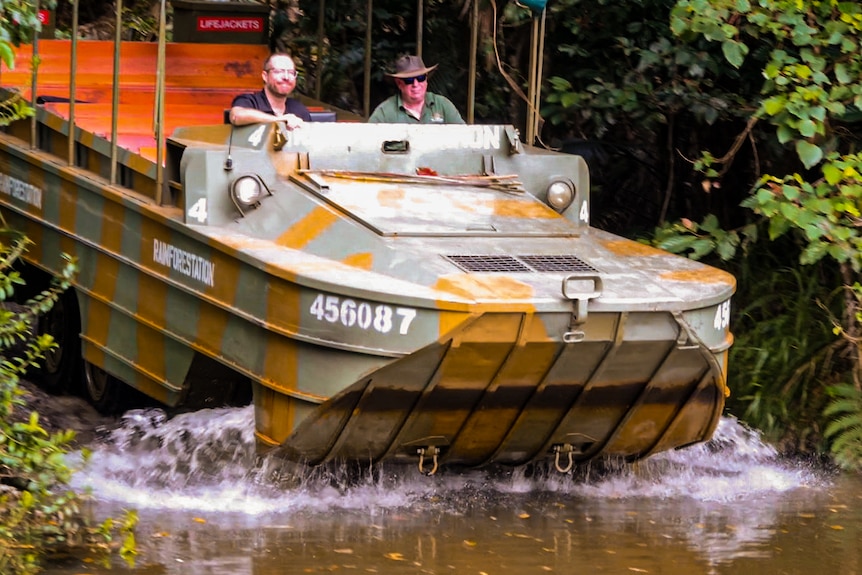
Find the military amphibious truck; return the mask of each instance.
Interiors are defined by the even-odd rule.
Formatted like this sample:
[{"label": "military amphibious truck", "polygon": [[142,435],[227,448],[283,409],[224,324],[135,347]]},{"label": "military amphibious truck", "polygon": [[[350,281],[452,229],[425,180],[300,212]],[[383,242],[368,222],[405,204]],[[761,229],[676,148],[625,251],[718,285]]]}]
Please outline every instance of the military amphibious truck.
[{"label": "military amphibious truck", "polygon": [[[337,461],[408,462],[431,474],[440,466],[475,467],[549,462],[564,472],[577,463],[609,455],[635,459],[710,438],[725,402],[730,302],[736,283],[728,273],[590,227],[589,169],[582,158],[526,145],[509,125],[391,125],[341,121],[309,123],[291,132],[278,122],[234,128],[215,117],[188,116],[190,126],[175,126],[159,151],[128,128],[117,130],[62,108],[69,103],[45,101],[32,119],[14,123],[0,133],[0,211],[10,226],[24,231],[35,243],[26,256],[35,284],[63,269],[63,252],[76,256],[79,268],[73,287],[40,326],[62,345],[43,367],[43,381],[81,378],[92,403],[108,409],[132,387],[167,405],[218,405],[251,388],[258,445],[312,466]],[[242,92],[241,78],[258,81],[262,54],[253,50],[248,58],[228,60],[232,70],[249,70],[231,86],[186,87],[168,75],[166,120],[181,93],[200,103],[220,89]],[[121,110],[144,91],[127,85],[118,122],[133,122]],[[88,102],[77,102],[78,113],[100,101],[94,87]]]}]

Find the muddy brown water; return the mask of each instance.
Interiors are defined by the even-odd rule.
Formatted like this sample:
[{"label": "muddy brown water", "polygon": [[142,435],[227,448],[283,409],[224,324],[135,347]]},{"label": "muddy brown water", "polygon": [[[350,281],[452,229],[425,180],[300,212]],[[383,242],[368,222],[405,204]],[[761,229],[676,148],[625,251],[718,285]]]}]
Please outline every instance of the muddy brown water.
[{"label": "muddy brown water", "polygon": [[712,443],[657,456],[642,464],[601,474],[527,473],[523,470],[437,474],[426,478],[412,468],[362,470],[350,475],[312,473],[289,485],[278,479],[271,462],[254,460],[251,454],[251,408],[198,411],[169,419],[155,409],[128,413],[120,425],[95,435],[92,462],[75,476],[74,489],[94,491],[92,513],[97,520],[133,507],[141,515],[137,530],[138,554],[133,567],[116,560],[107,566],[77,559],[49,567],[48,575],[127,573],[154,575],[272,575],[292,573],[462,574],[489,575],[544,573],[761,574],[862,574],[862,476],[828,474],[799,463],[781,461],[773,450],[732,418],[724,418]]}]

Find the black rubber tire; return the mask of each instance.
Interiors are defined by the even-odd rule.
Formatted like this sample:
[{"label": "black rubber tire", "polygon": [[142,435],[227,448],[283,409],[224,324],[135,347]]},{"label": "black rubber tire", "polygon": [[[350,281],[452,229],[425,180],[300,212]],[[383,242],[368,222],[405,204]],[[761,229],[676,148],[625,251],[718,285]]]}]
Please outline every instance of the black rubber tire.
[{"label": "black rubber tire", "polygon": [[64,292],[49,312],[38,319],[38,334],[51,334],[57,344],[56,348],[46,353],[44,358],[39,361],[39,368],[32,373],[31,377],[36,384],[50,393],[59,394],[77,389],[80,384],[81,378],[80,314],[76,293],[71,288]]},{"label": "black rubber tire", "polygon": [[101,413],[107,415],[114,415],[122,410],[123,392],[126,384],[94,365],[83,359],[83,393],[86,399]]}]

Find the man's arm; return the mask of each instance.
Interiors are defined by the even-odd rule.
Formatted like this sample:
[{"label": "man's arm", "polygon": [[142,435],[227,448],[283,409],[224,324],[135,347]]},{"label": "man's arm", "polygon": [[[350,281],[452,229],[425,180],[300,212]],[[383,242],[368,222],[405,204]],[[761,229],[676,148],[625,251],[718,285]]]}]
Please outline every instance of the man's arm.
[{"label": "man's arm", "polygon": [[241,126],[256,123],[284,122],[287,129],[290,130],[300,127],[304,124],[304,120],[300,117],[292,113],[284,114],[280,116],[273,115],[253,108],[246,108],[239,106],[235,106],[230,109],[229,116],[230,122],[235,126]]},{"label": "man's arm", "polygon": [[230,123],[236,126],[248,125],[254,123],[273,122],[279,120],[277,116],[252,108],[248,108],[240,106],[233,106],[230,110],[229,115]]}]

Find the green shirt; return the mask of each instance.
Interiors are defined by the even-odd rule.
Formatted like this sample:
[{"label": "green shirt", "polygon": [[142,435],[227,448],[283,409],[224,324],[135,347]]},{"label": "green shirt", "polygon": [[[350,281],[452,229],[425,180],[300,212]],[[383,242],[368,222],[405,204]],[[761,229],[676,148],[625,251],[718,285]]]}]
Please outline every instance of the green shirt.
[{"label": "green shirt", "polygon": [[378,105],[367,121],[370,123],[391,123],[432,124],[461,124],[465,123],[457,109],[451,101],[446,97],[426,91],[425,102],[420,121],[405,110],[400,93],[392,96]]}]

